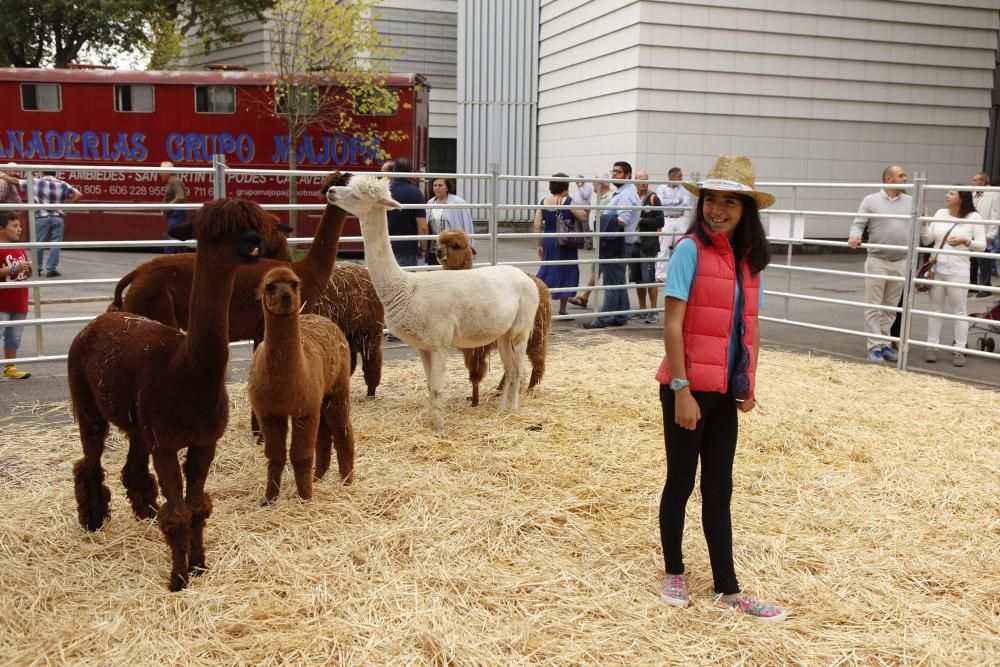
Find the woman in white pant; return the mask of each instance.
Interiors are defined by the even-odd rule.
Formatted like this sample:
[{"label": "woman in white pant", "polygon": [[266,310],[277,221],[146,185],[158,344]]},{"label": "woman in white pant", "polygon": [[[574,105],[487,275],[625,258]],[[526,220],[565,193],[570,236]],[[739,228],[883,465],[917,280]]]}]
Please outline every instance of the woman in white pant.
[{"label": "woman in white pant", "polygon": [[[945,195],[945,206],[934,214],[935,218],[948,219],[922,224],[920,242],[939,247],[947,234],[944,248],[981,252],[985,251],[985,229],[982,224],[969,224],[982,219],[975,209],[970,192],[952,190]],[[935,284],[929,289],[930,310],[963,317],[967,316],[967,286],[955,287]],[[967,284],[970,274],[970,258],[962,255],[937,254],[934,270],[934,280],[950,283]],[[953,320],[955,345],[960,348],[967,347],[968,322],[964,320]],[[941,318],[928,318],[928,343],[940,345]],[[958,351],[953,354],[953,366],[965,366],[965,353]],[[934,348],[927,348],[925,362],[937,362],[937,353]]]}]

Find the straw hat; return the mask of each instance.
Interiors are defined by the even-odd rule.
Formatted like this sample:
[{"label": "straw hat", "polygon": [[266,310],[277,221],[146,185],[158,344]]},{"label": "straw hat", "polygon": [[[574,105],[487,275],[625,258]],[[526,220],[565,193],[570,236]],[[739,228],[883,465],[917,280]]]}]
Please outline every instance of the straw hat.
[{"label": "straw hat", "polygon": [[702,190],[734,191],[752,198],[756,201],[758,209],[765,209],[776,203],[773,195],[755,190],[755,174],[753,165],[748,157],[740,155],[720,155],[700,185],[686,182],[682,185],[695,196],[700,196]]}]

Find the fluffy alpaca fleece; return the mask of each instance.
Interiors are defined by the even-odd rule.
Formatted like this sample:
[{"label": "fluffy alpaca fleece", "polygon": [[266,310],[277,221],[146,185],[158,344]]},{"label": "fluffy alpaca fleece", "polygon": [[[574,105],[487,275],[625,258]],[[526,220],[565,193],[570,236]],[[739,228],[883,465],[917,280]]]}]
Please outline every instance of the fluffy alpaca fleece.
[{"label": "fluffy alpaca fleece", "polygon": [[[332,272],[346,213],[329,205],[324,212],[313,242],[306,256],[294,263],[284,259],[264,259],[256,265],[244,268],[237,272],[228,320],[230,341],[251,340],[258,342],[263,334],[263,315],[254,295],[265,273],[274,267],[291,267],[302,279],[302,297],[308,311],[314,306],[321,291],[326,287]],[[116,287],[114,301],[109,308],[109,312],[119,310],[144,316],[175,328],[187,329],[189,317],[187,306],[191,289],[193,269],[197,252],[155,258],[141,265],[121,279]],[[327,176],[324,185],[347,183],[348,175],[337,172]]]},{"label": "fluffy alpaca fleece", "polygon": [[358,265],[348,263],[335,266],[328,285],[321,295],[312,312],[328,318],[340,327],[346,337],[350,347],[351,372],[353,376],[359,353],[368,396],[374,396],[381,379],[382,363],[382,334],[385,320],[384,311],[367,269]]},{"label": "fluffy alpaca fleece", "polygon": [[350,368],[348,343],[340,329],[327,318],[312,314],[300,315],[300,278],[289,268],[274,268],[264,276],[258,292],[265,318],[265,337],[253,356],[248,383],[248,396],[252,407],[260,420],[268,466],[264,503],[272,503],[278,495],[286,459],[286,440],[289,418],[292,423],[290,454],[298,495],[304,499],[311,499],[315,460],[315,480],[321,479],[329,468],[331,457],[331,437],[336,450],[339,473],[346,484],[351,482],[354,462],[354,437],[350,419]]},{"label": "fluffy alpaca fleece", "polygon": [[[259,260],[264,213],[258,205],[248,201],[223,199],[209,202],[199,212],[196,228],[199,244],[192,281],[188,334],[147,319],[122,312],[104,313],[87,325],[75,338],[68,353],[68,382],[84,455],[72,468],[79,521],[88,530],[97,531],[107,519],[110,497],[101,461],[110,423],[128,434],[129,450],[121,478],[135,516],[145,519],[155,518],[173,554],[169,588],[174,592],[187,586],[189,576],[205,570],[203,530],[213,506],[204,486],[218,441],[227,426],[229,403],[224,381],[228,361],[227,318],[237,267]],[[165,503],[158,508],[157,481],[148,470],[151,456]],[[177,454],[186,448],[186,458],[182,467]]]},{"label": "fluffy alpaca fleece", "polygon": [[[528,387],[529,393],[544,376],[548,337],[551,328],[552,316],[551,293],[545,284],[535,276],[530,276],[536,284],[539,299],[533,327],[526,351],[532,366],[532,371]],[[467,234],[461,230],[454,229],[441,232],[438,237],[437,259],[444,270],[461,270],[472,269],[474,256],[476,252],[469,242]],[[489,355],[496,346],[492,344],[472,349],[461,349],[472,386],[471,405],[476,406],[479,401],[479,385],[488,369]],[[497,388],[501,392],[507,376],[503,376]]]},{"label": "fluffy alpaca fleece", "polygon": [[518,268],[507,266],[492,266],[473,271],[403,272],[393,256],[387,229],[387,209],[400,207],[390,194],[387,180],[371,173],[352,176],[348,187],[331,187],[327,193],[328,200],[358,217],[364,239],[368,268],[378,296],[384,306],[387,327],[405,343],[419,350],[430,393],[429,409],[433,428],[441,430],[444,424],[444,375],[449,347],[474,348],[496,341],[508,380],[501,394],[500,410],[517,409],[525,369],[524,356],[538,304],[538,291],[530,277]]}]

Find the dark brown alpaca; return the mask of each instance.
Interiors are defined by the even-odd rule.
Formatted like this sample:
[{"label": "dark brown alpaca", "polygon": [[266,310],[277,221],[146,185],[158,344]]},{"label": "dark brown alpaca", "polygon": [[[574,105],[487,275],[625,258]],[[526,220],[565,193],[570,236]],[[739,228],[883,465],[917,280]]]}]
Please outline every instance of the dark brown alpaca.
[{"label": "dark brown alpaca", "polygon": [[[548,336],[551,330],[552,314],[551,293],[545,284],[535,276],[530,276],[538,288],[539,302],[535,317],[533,329],[527,345],[527,355],[532,365],[532,370],[528,389],[529,393],[544,376]],[[468,237],[463,230],[451,229],[440,232],[437,242],[438,246],[437,253],[438,261],[444,270],[461,270],[472,269],[475,250],[471,245]],[[488,369],[489,354],[495,349],[495,343],[483,347],[461,350],[472,386],[471,406],[477,406],[479,401],[479,386]],[[504,374],[496,390],[502,390],[506,379]]]},{"label": "dark brown alpaca", "polygon": [[359,353],[368,396],[374,396],[381,379],[382,355],[382,335],[384,327],[384,311],[367,269],[352,263],[343,263],[335,266],[329,283],[313,309],[313,313],[326,317],[339,326],[346,337],[350,347],[350,369],[353,376]]},{"label": "dark brown alpaca", "polygon": [[[228,308],[238,266],[259,261],[264,212],[258,205],[248,201],[233,199],[208,202],[198,213],[196,228],[198,242],[191,294],[188,334],[130,313],[102,313],[75,337],[68,354],[68,381],[84,454],[72,469],[80,524],[94,532],[107,520],[110,497],[101,462],[110,423],[127,433],[130,445],[121,478],[135,516],[145,519],[156,518],[173,555],[169,588],[172,592],[186,587],[189,575],[205,570],[203,530],[213,506],[204,486],[217,443],[227,424],[229,404],[224,382],[228,356],[227,326]],[[157,482],[148,469],[151,456],[165,503],[157,506]],[[177,453],[187,448],[183,471]]]},{"label": "dark brown alpaca", "polygon": [[[263,315],[254,295],[264,275],[273,268],[290,266],[302,279],[302,298],[308,312],[312,309],[330,279],[346,214],[343,210],[328,204],[307,255],[297,262],[275,259],[264,259],[255,265],[241,268],[236,275],[235,286],[229,312],[229,341],[252,340],[259,342],[263,334]],[[189,315],[186,308],[191,290],[195,252],[153,259],[141,265],[121,279],[116,289],[115,300],[109,309],[118,308],[126,312],[138,314],[177,328],[187,329]],[[346,183],[350,175],[337,172],[326,177],[323,187],[324,192],[329,186]],[[121,296],[127,285],[129,289]]]},{"label": "dark brown alpaca", "polygon": [[290,454],[298,495],[305,500],[312,498],[313,464],[315,457],[315,479],[320,480],[329,468],[331,457],[331,437],[337,453],[338,468],[344,483],[350,483],[354,464],[354,438],[350,418],[350,378],[349,346],[342,331],[327,318],[312,314],[300,315],[300,279],[288,267],[269,270],[258,289],[265,321],[265,336],[253,357],[248,384],[248,394],[252,408],[259,418],[264,436],[268,470],[264,504],[271,504],[277,497],[286,460],[286,443],[289,418],[292,422]]}]

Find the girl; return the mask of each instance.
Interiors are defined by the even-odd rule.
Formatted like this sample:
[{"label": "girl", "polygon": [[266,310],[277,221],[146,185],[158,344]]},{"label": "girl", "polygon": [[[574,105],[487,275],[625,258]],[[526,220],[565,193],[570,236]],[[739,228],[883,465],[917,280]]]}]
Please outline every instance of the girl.
[{"label": "girl", "polygon": [[668,604],[687,607],[688,589],[681,547],[686,503],[693,489],[699,456],[702,468],[703,525],[713,574],[715,607],[738,610],[762,621],[784,621],[786,612],[741,593],[734,570],[731,520],[732,470],[738,434],[737,411],[748,412],[755,407],[754,384],[759,338],[757,318],[762,294],[759,275],[769,261],[769,249],[758,211],[775,203],[772,195],[754,190],[754,169],[749,159],[743,156],[720,156],[701,186],[683,185],[699,198],[686,236],[678,243],[671,256],[667,273],[664,337],[666,355],[658,369],[668,471],[660,506],[660,528],[666,571],[660,594]]},{"label": "girl", "polygon": [[[920,239],[922,244],[938,247],[942,245],[949,249],[982,252],[986,249],[986,234],[984,225],[968,223],[983,219],[976,211],[970,191],[953,191],[946,193],[945,208],[937,210],[934,216],[943,220],[922,223]],[[967,316],[967,292],[965,286],[957,287],[935,284],[929,289],[930,311],[941,312],[944,306],[950,315]],[[934,267],[934,280],[960,284],[966,283],[970,276],[970,257],[961,255],[937,254]],[[954,320],[955,347],[963,348],[967,346],[969,323],[963,320]],[[940,345],[941,318],[928,318],[928,344]],[[956,351],[953,356],[952,364],[957,367],[965,366],[966,361],[964,352]],[[925,361],[931,363],[937,362],[937,351],[932,347],[928,347],[925,353]]]}]

